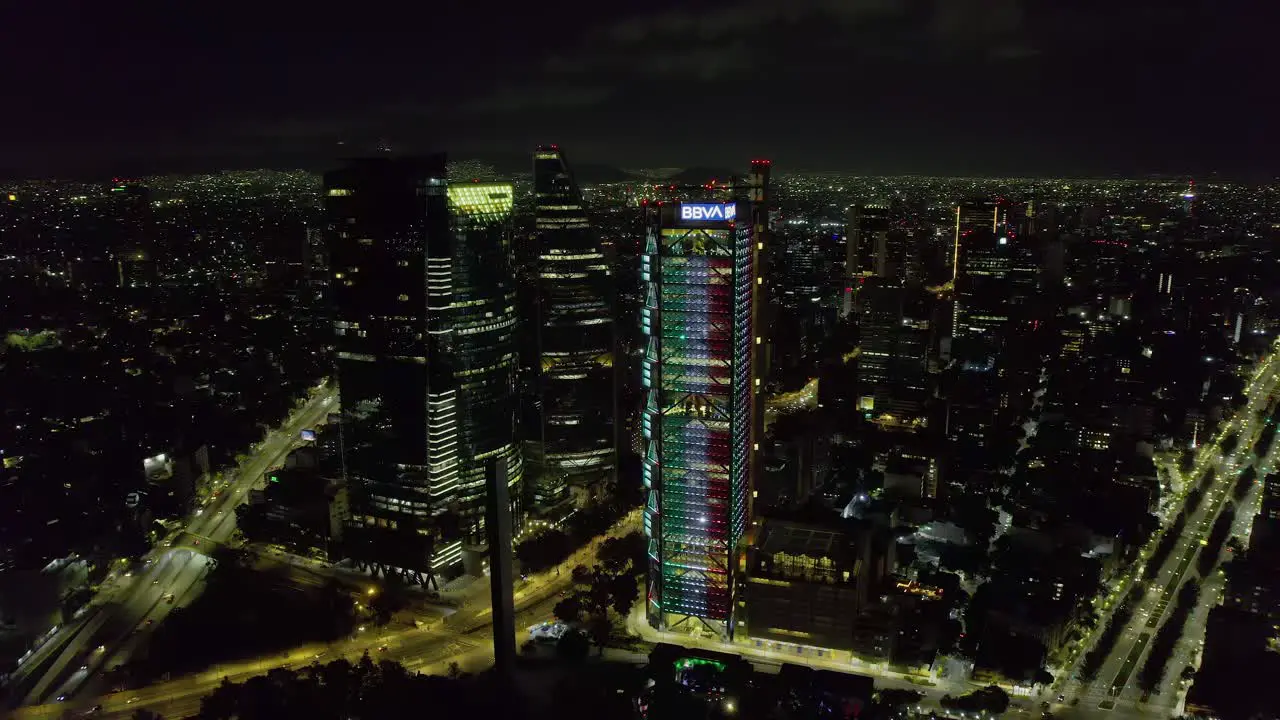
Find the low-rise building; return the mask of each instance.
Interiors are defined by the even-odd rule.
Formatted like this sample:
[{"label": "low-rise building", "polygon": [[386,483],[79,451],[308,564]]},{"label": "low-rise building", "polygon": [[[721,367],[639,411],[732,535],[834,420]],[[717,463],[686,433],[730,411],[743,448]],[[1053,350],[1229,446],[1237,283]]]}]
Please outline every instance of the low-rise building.
[{"label": "low-rise building", "polygon": [[338,558],[343,536],[343,529],[350,516],[347,486],[344,480],[325,477],[308,469],[295,467],[277,469],[269,473],[264,489],[251,491],[248,504],[238,511],[241,529],[250,540],[285,545],[296,552],[323,556],[330,559]]},{"label": "low-rise building", "polygon": [[755,639],[799,644],[847,651],[853,648],[855,620],[884,583],[893,566],[885,535],[862,523],[825,527],[787,521],[770,519],[764,521],[755,546],[748,554],[745,593],[747,635]]}]

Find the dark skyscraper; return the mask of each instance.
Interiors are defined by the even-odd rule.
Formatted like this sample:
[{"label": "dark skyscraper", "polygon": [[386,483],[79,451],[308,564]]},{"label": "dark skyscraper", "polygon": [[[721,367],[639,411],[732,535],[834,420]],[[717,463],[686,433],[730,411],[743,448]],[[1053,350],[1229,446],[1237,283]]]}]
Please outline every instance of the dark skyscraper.
[{"label": "dark skyscraper", "polygon": [[928,353],[932,340],[932,310],[928,295],[916,286],[903,285],[889,279],[874,277],[866,280],[858,296],[861,353],[859,359],[860,409],[868,413],[880,424],[894,427],[916,429],[925,423],[925,406],[929,396]]},{"label": "dark skyscraper", "polygon": [[[109,187],[106,194],[107,200],[104,209],[104,225],[102,235],[112,256],[117,287],[136,288],[156,285],[159,279],[158,274],[150,189],[141,184],[117,179]],[[90,257],[102,251],[99,247],[90,251]]]},{"label": "dark skyscraper", "polygon": [[1006,332],[1010,319],[1013,288],[1010,277],[1015,250],[1005,233],[1004,208],[995,202],[962,203],[955,208],[954,269],[955,298],[952,327],[953,351],[961,362],[970,368],[991,367],[1007,339]]},{"label": "dark skyscraper", "polygon": [[536,345],[534,407],[525,436],[533,471],[539,474],[532,489],[533,511],[547,516],[565,508],[569,483],[591,484],[611,480],[616,466],[616,425],[614,293],[615,283],[609,258],[586,216],[580,191],[558,146],[539,147],[534,156],[535,207],[536,211],[534,244],[537,260]]},{"label": "dark skyscraper", "polygon": [[329,283],[329,264],[328,249],[321,227],[306,227],[302,251],[303,298],[306,303],[323,303]]},{"label": "dark skyscraper", "polygon": [[512,191],[509,185],[475,183],[448,187],[443,155],[424,158],[380,158],[355,161],[325,177],[336,361],[342,408],[343,467],[354,488],[352,554],[358,561],[417,574],[443,571],[461,561],[463,541],[480,541],[483,528],[486,467],[499,457],[507,459],[508,484],[518,485],[522,467],[514,445],[514,307],[509,238]]},{"label": "dark skyscraper", "polygon": [[846,249],[844,285],[839,316],[846,317],[854,311],[855,290],[861,278],[877,274],[877,268],[883,267],[888,245],[888,235],[891,227],[890,208],[885,204],[856,204],[849,209],[846,233]]}]

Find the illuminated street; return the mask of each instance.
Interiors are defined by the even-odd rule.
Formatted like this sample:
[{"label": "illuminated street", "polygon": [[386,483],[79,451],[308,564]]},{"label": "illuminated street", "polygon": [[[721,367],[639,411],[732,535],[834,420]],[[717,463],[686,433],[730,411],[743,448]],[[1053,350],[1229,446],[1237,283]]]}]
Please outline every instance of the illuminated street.
[{"label": "illuminated street", "polygon": [[24,704],[33,704],[96,691],[96,677],[101,671],[125,663],[150,632],[175,608],[187,605],[199,595],[210,561],[204,553],[230,537],[235,529],[235,509],[268,469],[280,463],[288,452],[301,444],[300,430],[314,426],[336,409],[336,390],[326,387],[258,446],[233,477],[216,490],[217,495],[193,515],[183,532],[168,547],[160,546],[147,555],[145,570],[105,582],[89,610],[80,619],[62,628],[15,671],[11,685],[24,691]]},{"label": "illuminated street", "polygon": [[[1194,572],[1192,563],[1231,491],[1237,475],[1250,461],[1252,447],[1264,425],[1256,417],[1261,405],[1280,384],[1280,354],[1274,354],[1257,371],[1247,390],[1250,402],[1223,425],[1214,442],[1201,448],[1193,475],[1197,479],[1211,466],[1219,468],[1215,481],[1196,512],[1191,514],[1178,542],[1121,637],[1092,685],[1061,681],[1042,694],[1030,697],[1013,692],[1009,715],[1027,718],[1040,717],[1040,702],[1048,702],[1055,717],[1071,718],[1172,716],[1181,701],[1180,669],[1192,663],[1202,637],[1208,607],[1218,602],[1222,591],[1221,574],[1215,571],[1204,584],[1199,605],[1189,620],[1160,691],[1143,703],[1135,681],[1149,643],[1184,579]],[[757,647],[748,642],[725,643],[709,638],[694,639],[684,634],[658,632],[647,626],[640,614],[633,612],[628,625],[649,642],[666,642],[740,654],[758,666],[768,667],[787,662],[874,676],[877,688],[902,688],[924,693],[921,708],[937,710],[943,694],[959,695],[980,687],[981,683],[922,678],[887,669],[881,665],[817,657],[811,648],[802,654],[799,646],[776,649]],[[1240,506],[1232,534],[1246,536],[1258,499],[1257,486]],[[1217,445],[1234,429],[1240,429],[1240,440],[1232,456],[1223,459]],[[1143,567],[1137,566],[1126,581],[1112,588],[1111,606],[1128,591],[1133,575],[1140,575]],[[1275,466],[1280,448],[1274,446],[1263,466]],[[1087,648],[1105,626],[1105,617],[1082,647]],[[1143,552],[1144,560],[1159,541],[1158,535]],[[1108,691],[1114,682],[1120,689],[1114,697]],[[1063,694],[1064,702],[1056,702],[1056,695]]]},{"label": "illuminated street", "polygon": [[[481,599],[428,627],[393,630],[367,627],[350,639],[331,644],[318,644],[295,648],[287,653],[216,666],[206,671],[140,689],[95,697],[88,687],[73,707],[103,706],[105,717],[127,716],[140,706],[156,711],[170,720],[196,713],[201,699],[225,677],[237,682],[279,667],[299,668],[344,657],[355,662],[366,651],[377,659],[392,659],[412,670],[430,673],[444,673],[453,662],[465,670],[480,670],[492,664],[492,638],[487,593],[481,593]],[[607,537],[620,537],[639,528],[639,512],[632,513],[589,547],[578,551],[559,568],[519,583],[516,592],[518,643],[528,638],[527,627],[553,619],[552,610],[572,581],[571,567],[589,562],[600,542]],[[54,718],[67,709],[65,702],[24,707],[13,716],[21,718]]]},{"label": "illuminated street", "polygon": [[[1253,444],[1265,425],[1257,419],[1257,412],[1280,383],[1280,355],[1273,354],[1254,376],[1246,392],[1250,402],[1225,424],[1213,441],[1202,448],[1191,476],[1198,479],[1211,467],[1217,470],[1214,480],[1197,510],[1190,514],[1178,542],[1145,595],[1093,683],[1060,682],[1055,691],[1064,693],[1068,702],[1079,700],[1076,706],[1057,705],[1053,711],[1068,716],[1087,716],[1090,710],[1175,714],[1180,703],[1178,675],[1182,668],[1193,663],[1195,650],[1203,636],[1203,623],[1208,607],[1218,602],[1222,585],[1216,571],[1203,585],[1199,605],[1189,621],[1159,691],[1144,702],[1136,681],[1150,643],[1169,611],[1184,580],[1194,575],[1193,562],[1224,504],[1228,501],[1238,474],[1250,463]],[[1257,501],[1256,486],[1237,512],[1232,535],[1246,535]],[[1113,608],[1129,589],[1133,577],[1141,574],[1142,567],[1136,567],[1127,581],[1116,586],[1108,598]],[[1240,430],[1238,446],[1229,457],[1222,457],[1219,444],[1230,432]],[[1157,536],[1143,552],[1144,560],[1159,541]],[[1106,625],[1105,617],[1092,634],[1095,639]],[[1277,456],[1274,446],[1265,464],[1274,463]]]},{"label": "illuminated street", "polygon": [[765,410],[765,423],[770,424],[779,415],[785,415],[794,413],[804,410],[811,410],[817,408],[818,390],[818,378],[812,378],[801,388],[792,392],[780,393],[767,399]]}]

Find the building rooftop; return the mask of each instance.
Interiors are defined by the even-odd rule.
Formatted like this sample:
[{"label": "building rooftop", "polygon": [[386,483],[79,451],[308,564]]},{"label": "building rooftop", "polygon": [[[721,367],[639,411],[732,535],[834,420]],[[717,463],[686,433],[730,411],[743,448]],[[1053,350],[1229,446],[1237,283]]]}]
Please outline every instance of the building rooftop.
[{"label": "building rooftop", "polygon": [[830,558],[846,554],[844,549],[847,539],[843,532],[828,529],[782,522],[771,521],[766,523],[762,538],[758,546],[761,552],[772,555],[782,553],[793,555],[803,555],[816,558],[823,557]]}]

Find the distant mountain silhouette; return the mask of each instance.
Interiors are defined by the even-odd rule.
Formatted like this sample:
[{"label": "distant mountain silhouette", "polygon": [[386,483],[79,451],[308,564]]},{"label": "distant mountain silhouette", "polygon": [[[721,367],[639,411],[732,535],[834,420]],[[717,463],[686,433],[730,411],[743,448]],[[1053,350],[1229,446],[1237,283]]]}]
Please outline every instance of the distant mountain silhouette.
[{"label": "distant mountain silhouette", "polygon": [[492,152],[457,152],[447,151],[449,161],[474,161],[483,163],[493,167],[500,177],[511,177],[521,175],[529,175],[532,171],[532,153]]},{"label": "distant mountain silhouette", "polygon": [[[0,180],[17,180],[38,177],[86,181],[105,181],[113,177],[142,177],[164,174],[195,174],[225,171],[265,169],[286,171],[299,170],[321,173],[339,166],[350,158],[371,157],[379,154],[372,143],[352,142],[298,150],[247,151],[240,153],[206,153],[115,161],[105,167],[99,163],[45,167],[38,172],[18,167],[0,167]],[[474,160],[493,166],[499,178],[528,177],[532,171],[532,152],[481,152],[464,150],[447,152],[451,161]],[[580,183],[589,184],[612,182],[654,182],[637,173],[606,163],[579,162],[569,146],[566,150],[572,170]],[[683,185],[703,184],[714,179],[723,181],[743,173],[720,168],[694,167],[679,171],[661,182]],[[392,142],[392,155],[428,154],[432,149],[398,146]]]},{"label": "distant mountain silhouette", "polygon": [[573,165],[572,170],[578,182],[584,184],[626,182],[634,182],[640,179],[636,175],[629,173],[614,166],[598,164]]},{"label": "distant mountain silhouette", "polygon": [[682,170],[664,181],[670,184],[677,185],[701,185],[713,181],[726,182],[737,176],[745,174],[743,170],[735,171],[722,168],[702,167],[692,167]]},{"label": "distant mountain silhouette", "polygon": [[[532,171],[532,152],[527,154],[515,153],[450,153],[450,160],[474,160],[491,165],[500,175],[507,176],[529,175]],[[566,148],[571,169],[579,183],[627,182],[638,179],[632,174],[621,170],[615,166],[596,163],[576,163],[571,150]]]}]

